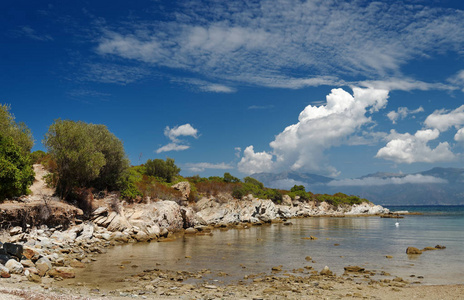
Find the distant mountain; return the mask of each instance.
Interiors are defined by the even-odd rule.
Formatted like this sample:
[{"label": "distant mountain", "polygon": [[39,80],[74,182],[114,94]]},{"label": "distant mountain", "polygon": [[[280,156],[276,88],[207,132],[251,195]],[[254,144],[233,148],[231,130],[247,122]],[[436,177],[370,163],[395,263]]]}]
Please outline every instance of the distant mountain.
[{"label": "distant mountain", "polygon": [[293,172],[283,172],[278,174],[266,173],[253,174],[251,176],[264,183],[265,186],[274,188],[289,189],[294,185],[304,185],[308,191],[315,193],[324,193],[333,194],[339,192],[355,195],[365,198],[377,204],[390,205],[464,205],[464,169],[454,168],[433,168],[433,169],[421,172],[411,174],[378,172],[353,179],[336,180],[331,178],[313,174]]}]

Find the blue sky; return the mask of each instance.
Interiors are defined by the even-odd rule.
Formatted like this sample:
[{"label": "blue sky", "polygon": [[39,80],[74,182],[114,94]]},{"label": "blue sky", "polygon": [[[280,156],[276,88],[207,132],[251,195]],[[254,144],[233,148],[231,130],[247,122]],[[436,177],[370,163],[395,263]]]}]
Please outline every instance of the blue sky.
[{"label": "blue sky", "polygon": [[105,124],[123,143],[133,165],[155,158],[173,157],[185,176],[196,174],[203,176],[218,175],[228,172],[240,177],[256,172],[300,171],[341,178],[352,178],[375,172],[418,172],[437,166],[462,167],[464,144],[464,6],[461,1],[245,1],[79,1],[6,1],[0,3],[0,103],[10,103],[17,120],[25,122],[32,130],[36,143],[33,150],[43,150],[42,139],[49,126],[58,118]]}]

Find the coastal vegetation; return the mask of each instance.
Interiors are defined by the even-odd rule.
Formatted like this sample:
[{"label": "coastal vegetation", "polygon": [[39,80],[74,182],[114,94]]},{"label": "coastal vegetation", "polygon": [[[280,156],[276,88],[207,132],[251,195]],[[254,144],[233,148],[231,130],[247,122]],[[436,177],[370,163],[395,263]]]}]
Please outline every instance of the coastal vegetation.
[{"label": "coastal vegetation", "polygon": [[[179,174],[181,170],[172,158],[160,159],[148,159],[144,164],[137,166],[130,166],[121,140],[111,133],[105,125],[87,123],[79,121],[57,119],[49,128],[42,141],[48,152],[40,150],[30,153],[33,143],[32,134],[25,124],[16,122],[8,105],[0,105],[0,156],[2,183],[0,190],[0,199],[28,194],[27,188],[32,184],[34,176],[32,168],[33,163],[40,163],[50,172],[45,179],[49,186],[55,188],[58,196],[76,204],[83,209],[91,209],[94,192],[118,192],[120,197],[130,202],[142,202],[146,199],[158,199],[179,201],[184,200],[194,203],[203,197],[215,196],[227,194],[238,200],[250,194],[257,198],[271,200],[277,204],[283,203],[284,196],[293,201],[307,202],[312,201],[316,203],[325,202],[335,206],[345,204],[350,205],[368,201],[355,196],[351,196],[340,193],[334,195],[316,194],[306,191],[304,185],[296,185],[288,191],[264,187],[263,183],[252,177],[238,178],[227,172],[220,176],[202,177],[198,175],[185,178]],[[189,187],[188,199],[184,199],[180,190],[171,187],[182,181],[188,181]]]},{"label": "coastal vegetation", "polygon": [[28,188],[33,182],[34,178],[34,174],[30,160],[30,151],[33,145],[33,140],[31,132],[24,123],[17,123],[14,116],[10,112],[10,106],[0,104],[0,193],[0,200],[7,198],[20,196],[29,193]]}]

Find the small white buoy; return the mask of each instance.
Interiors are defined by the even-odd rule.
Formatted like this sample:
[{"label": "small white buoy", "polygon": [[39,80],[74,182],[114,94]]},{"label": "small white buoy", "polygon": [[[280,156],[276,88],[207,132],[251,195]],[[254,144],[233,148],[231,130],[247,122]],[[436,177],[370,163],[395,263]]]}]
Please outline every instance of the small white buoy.
[{"label": "small white buoy", "polygon": [[400,222],[396,222],[395,225],[397,227],[399,227],[400,224],[398,223]]}]

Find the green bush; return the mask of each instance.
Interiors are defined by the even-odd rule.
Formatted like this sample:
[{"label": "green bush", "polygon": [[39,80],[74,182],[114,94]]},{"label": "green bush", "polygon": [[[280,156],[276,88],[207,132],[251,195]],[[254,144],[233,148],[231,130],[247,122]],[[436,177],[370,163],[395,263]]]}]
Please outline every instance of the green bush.
[{"label": "green bush", "polygon": [[15,118],[13,114],[10,113],[10,106],[5,104],[0,104],[0,133],[5,137],[11,137],[16,145],[19,146],[23,154],[29,154],[34,142],[30,129],[23,123],[19,123],[15,122]]},{"label": "green bush", "polygon": [[231,183],[239,183],[240,181],[240,179],[231,175],[230,173],[226,172],[225,174],[224,172],[223,178],[224,182]]},{"label": "green bush", "polygon": [[0,135],[0,200],[17,196],[20,196],[28,193],[28,187],[34,182],[34,172],[30,160],[29,155],[23,152],[23,149],[15,143],[12,137]]},{"label": "green bush", "polygon": [[145,175],[151,176],[159,178],[167,182],[167,183],[171,183],[174,177],[178,175],[181,169],[176,166],[174,159],[168,158],[167,157],[166,161],[159,159],[155,159],[153,160],[149,159],[145,164]]},{"label": "green bush", "polygon": [[58,120],[50,126],[43,142],[56,164],[56,169],[58,174],[57,191],[60,195],[66,198],[71,193],[74,188],[86,188],[95,187],[102,190],[107,189],[113,190],[117,188],[120,177],[128,167],[128,161],[125,155],[122,142],[109,132],[106,126],[90,124],[80,121]]}]

